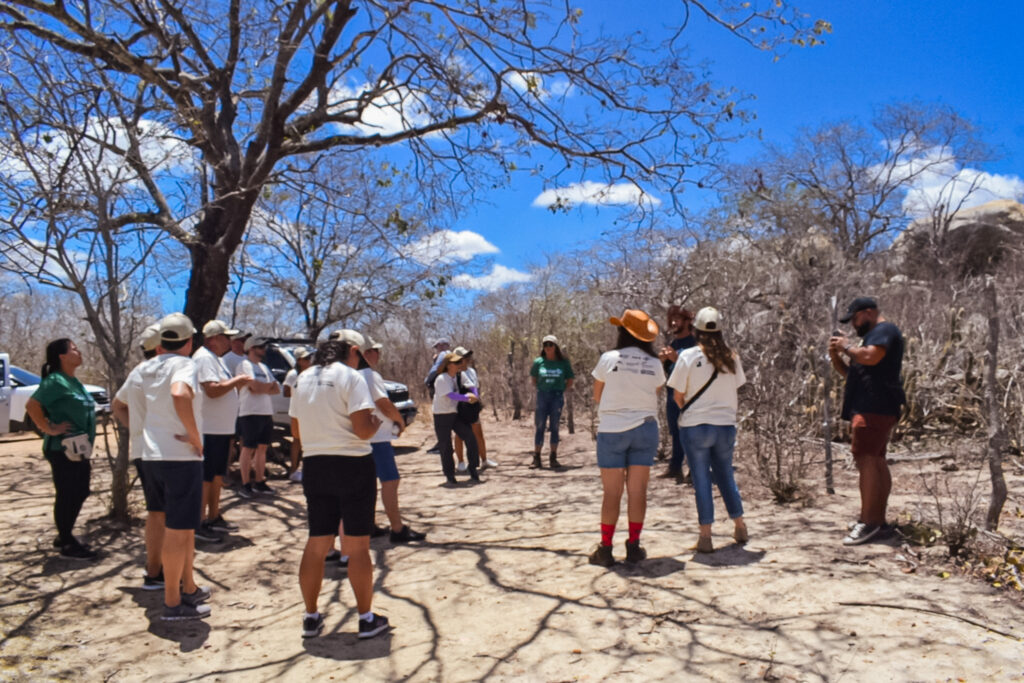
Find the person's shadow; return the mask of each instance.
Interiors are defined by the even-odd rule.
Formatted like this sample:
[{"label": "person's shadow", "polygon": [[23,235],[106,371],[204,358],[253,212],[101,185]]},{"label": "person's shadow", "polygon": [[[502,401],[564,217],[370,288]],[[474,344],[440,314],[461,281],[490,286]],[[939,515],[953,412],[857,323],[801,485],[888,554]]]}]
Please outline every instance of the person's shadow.
[{"label": "person's shadow", "polygon": [[319,637],[303,639],[303,648],[309,654],[316,657],[338,661],[353,661],[379,659],[389,657],[392,649],[391,629],[389,631],[369,639],[359,639],[356,633],[351,631],[341,632],[323,633]]},{"label": "person's shadow", "polygon": [[712,553],[703,553],[695,552],[691,561],[708,566],[738,566],[754,564],[761,561],[767,553],[764,551],[751,551],[744,545],[734,543],[717,549]]}]

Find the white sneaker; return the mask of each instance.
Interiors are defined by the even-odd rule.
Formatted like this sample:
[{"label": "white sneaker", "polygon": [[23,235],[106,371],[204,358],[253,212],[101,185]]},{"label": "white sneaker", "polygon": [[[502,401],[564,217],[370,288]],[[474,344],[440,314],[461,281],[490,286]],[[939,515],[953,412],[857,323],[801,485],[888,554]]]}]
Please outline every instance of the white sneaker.
[{"label": "white sneaker", "polygon": [[297,470],[289,476],[289,480],[293,482],[302,482],[302,470]]},{"label": "white sneaker", "polygon": [[494,468],[498,467],[498,463],[496,461],[492,460],[484,460],[482,465],[488,468]]},{"label": "white sneaker", "polygon": [[463,461],[456,464],[456,470],[461,473],[467,472],[468,468],[467,462]]}]

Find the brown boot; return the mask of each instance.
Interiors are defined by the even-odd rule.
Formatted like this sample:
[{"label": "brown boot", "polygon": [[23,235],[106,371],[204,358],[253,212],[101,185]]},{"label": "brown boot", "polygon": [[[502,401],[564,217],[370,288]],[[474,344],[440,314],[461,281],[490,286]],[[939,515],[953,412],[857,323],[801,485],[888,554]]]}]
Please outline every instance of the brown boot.
[{"label": "brown boot", "polygon": [[531,467],[535,469],[541,469],[542,467],[541,455],[540,451],[536,451],[534,455],[533,460]]},{"label": "brown boot", "polygon": [[558,462],[556,452],[552,451],[549,458],[549,464],[551,469],[560,469],[562,465]]}]

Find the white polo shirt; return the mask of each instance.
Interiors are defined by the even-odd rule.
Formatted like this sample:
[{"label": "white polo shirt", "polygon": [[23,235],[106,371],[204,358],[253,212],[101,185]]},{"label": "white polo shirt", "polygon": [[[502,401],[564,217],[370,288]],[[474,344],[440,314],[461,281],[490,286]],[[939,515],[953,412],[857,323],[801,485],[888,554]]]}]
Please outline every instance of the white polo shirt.
[{"label": "white polo shirt", "polygon": [[[720,372],[708,388],[679,418],[679,427],[687,427],[705,424],[723,426],[736,426],[737,402],[737,389],[746,382],[740,358],[736,355],[736,374]],[[715,370],[698,345],[680,352],[676,365],[668,381],[668,386],[685,395],[685,400],[688,400],[706,384]]]},{"label": "white polo shirt", "polygon": [[145,398],[142,389],[142,377],[140,369],[146,360],[134,367],[115,395],[115,399],[127,405],[129,412],[129,460],[134,461],[142,458],[143,450],[143,428],[146,410]]},{"label": "white polo shirt", "polygon": [[[239,416],[254,415],[273,415],[273,409],[272,398],[270,394],[254,394],[249,387],[243,387],[239,392]],[[255,379],[255,381],[264,383],[276,381],[268,367],[263,363],[253,363],[250,359],[245,359],[238,364],[235,371],[235,376],[247,376]]]},{"label": "white polo shirt", "polygon": [[291,398],[289,415],[298,420],[304,458],[323,456],[364,456],[371,452],[370,442],[359,438],[353,432],[350,415],[361,410],[373,410],[375,406],[365,379],[359,372],[338,362],[325,366],[314,365],[300,374]]},{"label": "white polo shirt", "polygon": [[146,461],[193,461],[202,459],[201,454],[196,454],[189,443],[178,440],[176,436],[185,434],[185,428],[175,411],[171,391],[173,384],[179,382],[186,384],[193,390],[192,409],[199,432],[203,432],[202,415],[203,395],[196,379],[195,363],[191,358],[167,352],[140,364],[141,386],[146,406],[143,429],[143,447],[142,458]]},{"label": "white polo shirt", "polygon": [[665,383],[664,371],[660,360],[634,347],[627,347],[622,349],[609,351],[601,356],[592,374],[595,379],[605,383],[598,411],[599,417],[598,432],[618,433],[639,427],[647,417],[656,417],[658,410],[657,389]]},{"label": "white polo shirt", "polygon": [[[381,398],[389,400],[382,376],[371,368],[365,368],[359,371],[366,381],[371,397],[375,404]],[[381,420],[381,425],[376,434],[370,439],[371,443],[391,442],[394,437],[393,431],[394,421],[384,415],[378,408],[374,408],[374,415]]]},{"label": "white polo shirt", "polygon": [[[239,398],[237,389],[232,389],[216,398],[212,398],[204,392],[203,411],[203,425],[205,434],[218,435],[231,435],[235,433],[235,424],[239,408]],[[206,347],[202,347],[192,355],[196,365],[197,380],[201,385],[206,382],[221,382],[232,379],[232,375],[222,360]]]}]

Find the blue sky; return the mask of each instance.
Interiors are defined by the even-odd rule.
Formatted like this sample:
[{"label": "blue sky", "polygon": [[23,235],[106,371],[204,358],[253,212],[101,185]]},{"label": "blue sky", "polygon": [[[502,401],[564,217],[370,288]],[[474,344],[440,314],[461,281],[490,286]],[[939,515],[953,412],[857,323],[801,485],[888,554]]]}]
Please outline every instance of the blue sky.
[{"label": "blue sky", "polygon": [[[701,22],[693,22],[688,34],[695,56],[710,60],[713,80],[757,96],[750,106],[758,115],[753,127],[761,130],[765,140],[786,143],[799,129],[842,118],[868,119],[876,108],[897,101],[915,100],[947,104],[982,128],[984,141],[996,148],[1001,158],[982,167],[989,173],[1024,178],[1024,43],[1018,35],[1024,23],[1024,2],[970,2],[948,0],[888,2],[817,2],[797,3],[813,17],[829,20],[834,27],[824,46],[789,50],[779,62]],[[524,171],[507,189],[480,195],[481,202],[468,211],[452,229],[477,232],[500,251],[486,256],[506,268],[521,270],[540,263],[545,252],[558,252],[588,243],[614,227],[616,209],[588,207],[558,215],[531,204],[542,190],[541,182]],[[622,3],[583,2],[584,20],[614,27],[621,19]],[[730,147],[729,158],[739,162],[756,151],[759,143],[753,138]],[[683,204],[698,206],[705,200],[691,189]],[[670,23],[666,15],[650,11],[650,21]],[[674,7],[674,3],[650,3],[651,6]]]}]

